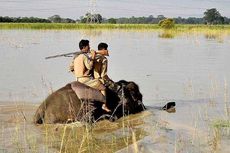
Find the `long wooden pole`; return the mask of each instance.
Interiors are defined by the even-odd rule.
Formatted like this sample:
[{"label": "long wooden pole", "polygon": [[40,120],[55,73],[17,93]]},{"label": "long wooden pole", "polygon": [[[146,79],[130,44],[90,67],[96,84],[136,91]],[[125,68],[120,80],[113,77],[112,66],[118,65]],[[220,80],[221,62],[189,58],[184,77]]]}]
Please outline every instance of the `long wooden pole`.
[{"label": "long wooden pole", "polygon": [[45,57],[45,59],[48,59],[60,57],[64,56],[65,57],[70,57],[70,55],[78,55],[82,53],[83,52],[78,51],[80,52],[73,52],[64,54],[60,54],[51,56]]},{"label": "long wooden pole", "polygon": [[[79,55],[83,53],[84,52],[79,51],[77,52],[73,52],[64,54],[60,54],[51,56],[45,57],[45,59],[48,59],[60,57],[64,56],[65,57],[73,57],[69,55]],[[95,54],[101,54],[102,55],[109,56],[108,51],[109,50],[100,50],[95,52],[97,53]]]}]

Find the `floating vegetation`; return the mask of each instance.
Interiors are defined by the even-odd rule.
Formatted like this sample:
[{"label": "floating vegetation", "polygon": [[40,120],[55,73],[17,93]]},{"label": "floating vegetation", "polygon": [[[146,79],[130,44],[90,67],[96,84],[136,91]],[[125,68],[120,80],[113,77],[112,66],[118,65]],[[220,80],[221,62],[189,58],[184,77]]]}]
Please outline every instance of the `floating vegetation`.
[{"label": "floating vegetation", "polygon": [[205,38],[208,40],[216,40],[221,43],[223,42],[224,36],[228,35],[228,34],[223,32],[219,30],[214,30],[216,31],[212,30],[207,30],[204,34]]}]

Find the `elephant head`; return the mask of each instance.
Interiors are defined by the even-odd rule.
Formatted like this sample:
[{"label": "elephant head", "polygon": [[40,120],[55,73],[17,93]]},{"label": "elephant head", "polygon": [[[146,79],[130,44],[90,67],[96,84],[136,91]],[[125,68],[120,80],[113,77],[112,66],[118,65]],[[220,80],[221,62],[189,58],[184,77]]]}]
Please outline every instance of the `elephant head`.
[{"label": "elephant head", "polygon": [[[142,94],[141,94],[138,86],[136,83],[122,80],[120,81],[115,83],[116,88],[116,95],[115,93],[112,97],[111,93],[108,97],[107,102],[111,105],[109,106],[113,105],[115,107],[114,111],[116,111],[116,115],[118,118],[124,115],[133,114],[143,111],[146,109],[142,102]],[[114,102],[111,102],[112,101]]]}]

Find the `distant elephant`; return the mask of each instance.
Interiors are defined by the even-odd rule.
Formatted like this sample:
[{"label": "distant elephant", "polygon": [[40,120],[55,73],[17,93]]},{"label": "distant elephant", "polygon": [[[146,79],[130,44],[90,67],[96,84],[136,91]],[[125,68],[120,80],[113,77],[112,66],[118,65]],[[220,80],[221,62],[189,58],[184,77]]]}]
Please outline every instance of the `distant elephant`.
[{"label": "distant elephant", "polygon": [[111,110],[110,114],[102,109],[102,102],[89,100],[84,101],[80,100],[76,94],[71,87],[71,84],[67,84],[67,85],[54,92],[46,98],[44,102],[40,105],[34,116],[34,124],[53,123],[65,123],[78,121],[89,122],[93,122],[97,121],[101,119],[109,119],[113,121],[121,117],[126,115],[133,114],[143,111],[146,109],[142,101],[142,94],[140,93],[138,85],[136,83],[123,80],[115,83],[106,88],[106,97],[107,107]]}]

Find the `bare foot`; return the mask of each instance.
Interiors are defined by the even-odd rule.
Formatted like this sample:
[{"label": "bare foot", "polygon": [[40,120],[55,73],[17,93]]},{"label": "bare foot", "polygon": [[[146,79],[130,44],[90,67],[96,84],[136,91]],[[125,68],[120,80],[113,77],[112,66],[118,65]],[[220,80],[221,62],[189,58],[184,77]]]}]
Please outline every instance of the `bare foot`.
[{"label": "bare foot", "polygon": [[102,106],[102,109],[106,111],[107,112],[111,112],[111,111],[104,103]]}]

